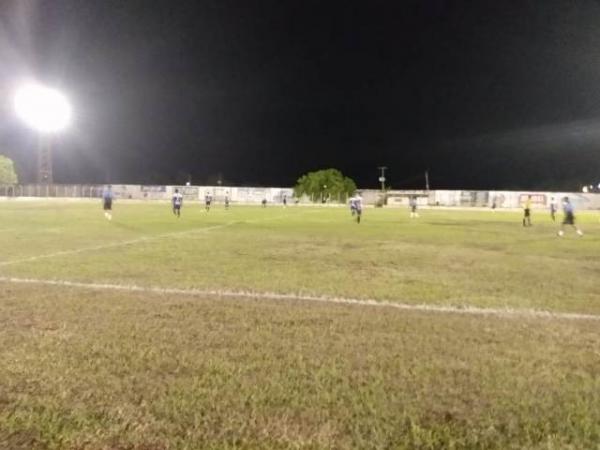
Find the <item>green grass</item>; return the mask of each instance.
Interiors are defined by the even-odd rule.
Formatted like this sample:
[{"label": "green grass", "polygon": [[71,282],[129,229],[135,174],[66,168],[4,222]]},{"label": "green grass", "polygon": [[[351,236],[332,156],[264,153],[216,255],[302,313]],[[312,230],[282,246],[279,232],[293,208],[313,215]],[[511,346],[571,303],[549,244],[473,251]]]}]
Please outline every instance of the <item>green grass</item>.
[{"label": "green grass", "polygon": [[[226,212],[219,206],[207,214],[197,205],[185,207],[182,219],[175,219],[164,204],[117,204],[113,223],[104,221],[97,204],[52,204],[36,205],[11,203],[0,207],[0,222],[11,227],[0,234],[0,272],[6,275],[171,287],[252,290],[332,295],[404,302],[548,309],[558,311],[600,313],[600,214],[580,214],[579,220],[587,235],[580,239],[570,229],[562,240],[556,237],[557,226],[543,213],[534,215],[534,228],[523,229],[518,213],[446,211],[423,211],[421,219],[411,221],[405,210],[367,209],[362,225],[352,222],[347,209],[265,208],[236,207]],[[2,266],[2,262],[13,261],[28,257],[131,240],[150,236],[147,241],[122,246],[86,251]]]},{"label": "green grass", "polygon": [[[139,449],[236,448],[477,448],[600,449],[600,365],[598,321],[442,314],[369,307],[255,299],[246,301],[201,297],[0,283],[0,448]],[[524,308],[600,314],[600,224],[597,213],[578,215],[586,236],[579,238],[569,230],[562,240],[545,214],[534,215],[534,228],[522,229],[519,213],[423,211],[421,219],[410,221],[406,210],[366,209],[362,225],[353,224],[346,209],[233,207],[229,212],[217,207],[207,214],[197,205],[187,205],[178,221],[164,204],[116,204],[114,221],[105,221],[97,203],[6,203],[0,203],[0,276],[164,287],[222,289],[327,295],[414,303]],[[117,242],[132,242],[128,245],[99,248]]]}]

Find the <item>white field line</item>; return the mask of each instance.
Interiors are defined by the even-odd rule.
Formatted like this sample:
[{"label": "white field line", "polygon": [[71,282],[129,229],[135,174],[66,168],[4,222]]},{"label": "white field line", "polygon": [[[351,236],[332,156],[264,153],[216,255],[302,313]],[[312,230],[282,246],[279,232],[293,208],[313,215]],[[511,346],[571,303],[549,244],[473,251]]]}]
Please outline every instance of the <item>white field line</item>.
[{"label": "white field line", "polygon": [[238,222],[226,222],[228,223],[213,226],[176,232],[167,233],[151,236],[143,236],[138,238],[93,246],[85,247],[74,249],[60,251],[39,255],[18,259],[0,262],[0,267],[22,263],[35,261],[60,256],[76,254],[92,251],[95,251],[136,244],[143,242],[151,241],[181,235],[213,230],[226,227],[234,224]]},{"label": "white field line", "polygon": [[228,227],[235,224],[252,223],[276,220],[285,216],[281,215],[279,216],[271,217],[264,219],[259,219],[232,221],[223,224],[175,232],[164,233],[156,235],[144,236],[128,240],[119,241],[111,243],[60,251],[28,257],[0,262],[1,267],[56,257],[114,248],[162,239],[191,234],[206,232],[222,228]]},{"label": "white field line", "polygon": [[0,282],[6,283],[36,285],[93,290],[119,291],[123,292],[198,297],[216,297],[242,299],[292,301],[302,301],[393,309],[409,311],[448,314],[513,317],[514,318],[537,318],[575,320],[600,320],[600,315],[576,313],[553,312],[531,309],[495,308],[488,308],[469,306],[452,306],[400,303],[370,299],[355,299],[351,298],[267,292],[223,290],[217,289],[190,289],[151,287],[104,283],[91,283],[63,280],[55,280],[9,277],[0,276]]}]

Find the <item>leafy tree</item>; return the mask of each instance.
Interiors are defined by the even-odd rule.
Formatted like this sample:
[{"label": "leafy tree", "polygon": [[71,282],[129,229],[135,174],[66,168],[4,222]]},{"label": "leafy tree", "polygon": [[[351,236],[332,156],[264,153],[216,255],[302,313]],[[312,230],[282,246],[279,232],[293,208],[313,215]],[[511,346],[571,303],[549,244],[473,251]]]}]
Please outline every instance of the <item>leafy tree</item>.
[{"label": "leafy tree", "polygon": [[347,197],[353,194],[356,190],[356,184],[352,179],[345,177],[338,169],[326,169],[313,172],[309,172],[298,179],[294,191],[296,198],[306,194],[313,201],[321,201],[329,198],[338,199],[341,201],[345,201]]},{"label": "leafy tree", "polygon": [[0,155],[0,184],[14,184],[18,183],[18,178],[16,173],[14,167],[13,161],[7,157]]}]

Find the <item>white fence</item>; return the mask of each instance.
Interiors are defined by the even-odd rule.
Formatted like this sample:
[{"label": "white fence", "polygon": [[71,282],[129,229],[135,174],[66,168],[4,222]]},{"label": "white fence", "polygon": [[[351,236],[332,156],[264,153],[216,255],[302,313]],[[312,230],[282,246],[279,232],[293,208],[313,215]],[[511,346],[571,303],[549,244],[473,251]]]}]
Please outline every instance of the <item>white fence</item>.
[{"label": "white fence", "polygon": [[[418,204],[422,206],[467,207],[494,207],[501,209],[520,207],[531,194],[533,208],[548,208],[553,198],[558,204],[564,196],[568,196],[578,209],[600,209],[600,194],[555,192],[449,190],[401,190],[387,191],[384,196],[380,190],[361,190],[366,205],[384,205],[388,207],[407,207],[410,197],[416,197]],[[234,203],[258,204],[265,200],[269,203],[282,203],[285,196],[290,204],[297,202],[305,204],[311,203],[309,198],[294,199],[293,188],[276,188],[216,186],[132,185],[113,184],[112,188],[116,199],[159,200],[170,200],[175,189],[179,189],[188,201],[202,201],[207,193],[211,194],[215,202],[223,202],[226,195]],[[0,197],[53,197],[76,198],[100,198],[104,185],[28,185],[0,186]],[[341,204],[334,199],[329,199],[328,203]]]}]

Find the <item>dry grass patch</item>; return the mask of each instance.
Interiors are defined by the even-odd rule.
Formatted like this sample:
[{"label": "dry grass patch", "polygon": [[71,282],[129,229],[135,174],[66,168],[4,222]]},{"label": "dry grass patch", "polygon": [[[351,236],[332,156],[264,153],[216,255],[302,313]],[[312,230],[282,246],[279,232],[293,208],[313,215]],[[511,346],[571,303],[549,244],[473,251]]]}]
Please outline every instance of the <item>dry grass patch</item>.
[{"label": "dry grass patch", "polygon": [[600,440],[600,337],[596,322],[547,319],[503,318],[399,311],[365,307],[273,301],[209,299],[0,284],[0,448],[138,449],[247,448],[594,448]]}]

